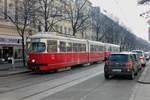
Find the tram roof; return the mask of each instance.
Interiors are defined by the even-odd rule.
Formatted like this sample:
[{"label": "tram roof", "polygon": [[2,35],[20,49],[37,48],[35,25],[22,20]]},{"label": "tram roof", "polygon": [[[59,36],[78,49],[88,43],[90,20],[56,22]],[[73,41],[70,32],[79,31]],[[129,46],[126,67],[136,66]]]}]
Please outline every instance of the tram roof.
[{"label": "tram roof", "polygon": [[[62,40],[67,41],[65,40],[70,41],[75,41],[82,42],[86,42],[88,41],[85,39],[80,39],[69,37],[61,36],[55,35],[58,33],[54,32],[40,32],[36,34],[35,34],[30,37],[31,39],[35,38],[39,38],[42,39],[40,38],[45,39],[53,39]],[[107,43],[102,43],[104,42],[96,41],[88,40],[90,42],[88,43],[95,44],[107,45],[119,47],[121,46],[113,44]]]},{"label": "tram roof", "polygon": [[111,46],[120,47],[120,46],[115,44],[105,43],[107,45]]},{"label": "tram roof", "polygon": [[94,44],[99,44],[103,45],[105,44],[99,41],[93,41],[89,40],[88,39],[89,43]]},{"label": "tram roof", "polygon": [[82,42],[86,41],[85,42],[87,41],[84,39],[80,39],[69,37],[62,36],[58,36],[55,34],[52,33],[54,32],[50,33],[38,33],[34,35],[33,35],[29,38],[33,39],[34,38],[39,38],[52,39],[65,40],[79,41],[79,42],[83,41]]}]

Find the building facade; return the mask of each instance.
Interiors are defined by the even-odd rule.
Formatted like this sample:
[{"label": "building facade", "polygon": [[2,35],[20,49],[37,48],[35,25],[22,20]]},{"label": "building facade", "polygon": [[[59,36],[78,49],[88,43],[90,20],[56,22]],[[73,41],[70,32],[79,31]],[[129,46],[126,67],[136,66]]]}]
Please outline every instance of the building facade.
[{"label": "building facade", "polygon": [[[98,28],[100,27],[100,22],[99,24],[100,20],[100,16],[101,12],[100,11],[100,7],[92,7],[92,34],[93,34],[91,38],[93,39],[91,40],[97,40],[98,36],[97,38],[97,34],[99,30]],[[99,34],[100,36],[100,33]]]},{"label": "building facade", "polygon": [[15,11],[15,4],[14,0],[0,0],[0,59],[4,59],[7,60],[9,56],[10,57],[15,57],[16,59],[20,59],[21,57],[21,38],[18,33],[15,26],[9,21],[7,15],[6,17],[4,13],[12,13],[10,12]]},{"label": "building facade", "polygon": [[82,12],[81,10],[82,14],[88,19],[83,23],[86,24],[82,26],[84,26],[82,30],[80,32],[79,30],[78,37],[81,37],[87,39],[92,40],[93,33],[92,32],[92,19],[91,15],[92,9],[92,3],[88,0],[75,0],[75,2],[77,6],[82,7]]}]

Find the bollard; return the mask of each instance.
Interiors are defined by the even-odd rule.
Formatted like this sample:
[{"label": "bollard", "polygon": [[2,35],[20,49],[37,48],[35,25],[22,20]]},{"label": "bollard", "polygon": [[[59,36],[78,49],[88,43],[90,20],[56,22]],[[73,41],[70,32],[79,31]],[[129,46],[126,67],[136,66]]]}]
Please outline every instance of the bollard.
[{"label": "bollard", "polygon": [[15,61],[13,57],[12,58],[12,67],[15,71]]}]

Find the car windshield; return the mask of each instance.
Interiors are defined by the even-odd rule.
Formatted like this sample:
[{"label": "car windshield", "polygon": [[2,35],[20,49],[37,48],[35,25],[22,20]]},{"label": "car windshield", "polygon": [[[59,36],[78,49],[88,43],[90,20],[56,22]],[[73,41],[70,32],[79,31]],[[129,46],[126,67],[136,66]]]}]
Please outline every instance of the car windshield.
[{"label": "car windshield", "polygon": [[33,43],[32,44],[32,48],[31,52],[38,53],[40,53],[45,52],[46,48],[46,47],[45,43],[39,42],[35,42]]},{"label": "car windshield", "polygon": [[128,61],[128,55],[118,54],[115,54],[111,55],[108,59],[108,61],[113,62],[124,63]]}]

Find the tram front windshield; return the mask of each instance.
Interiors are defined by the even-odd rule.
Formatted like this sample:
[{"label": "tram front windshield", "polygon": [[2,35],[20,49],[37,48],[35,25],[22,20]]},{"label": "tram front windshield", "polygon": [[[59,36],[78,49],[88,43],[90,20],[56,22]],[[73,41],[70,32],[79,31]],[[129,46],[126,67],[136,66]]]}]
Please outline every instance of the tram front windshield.
[{"label": "tram front windshield", "polygon": [[45,43],[41,42],[36,42],[32,43],[32,52],[36,53],[40,53],[45,52],[46,48],[46,47]]}]

